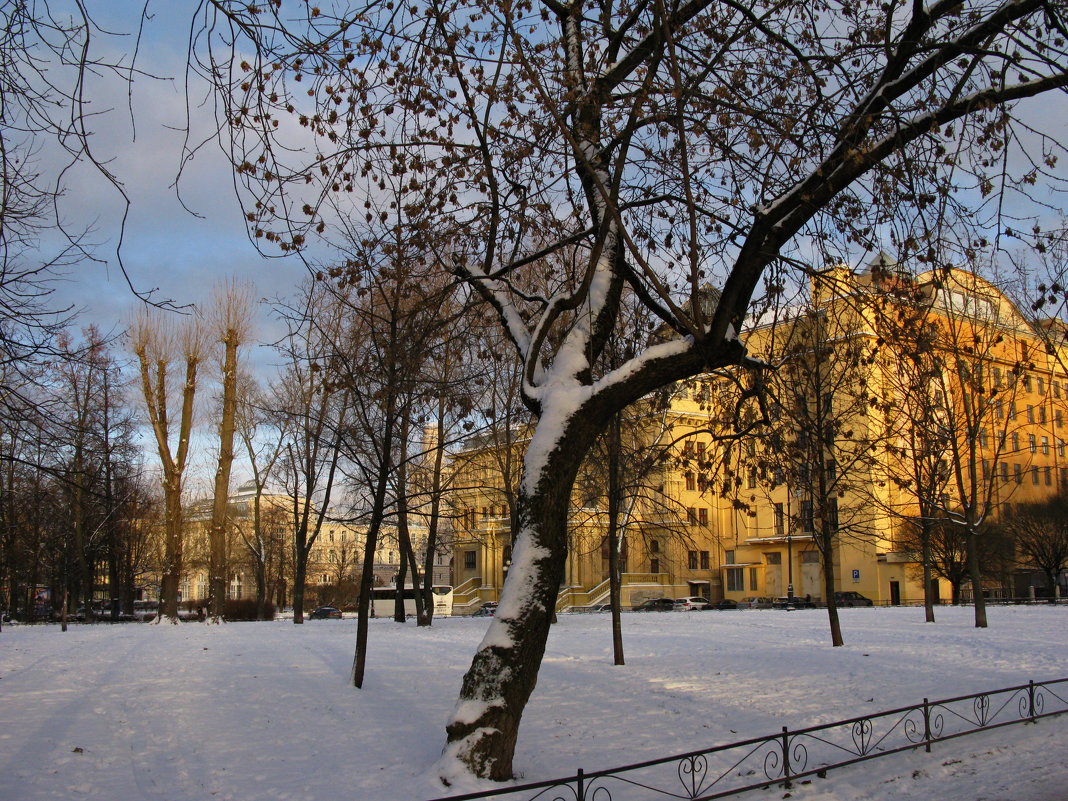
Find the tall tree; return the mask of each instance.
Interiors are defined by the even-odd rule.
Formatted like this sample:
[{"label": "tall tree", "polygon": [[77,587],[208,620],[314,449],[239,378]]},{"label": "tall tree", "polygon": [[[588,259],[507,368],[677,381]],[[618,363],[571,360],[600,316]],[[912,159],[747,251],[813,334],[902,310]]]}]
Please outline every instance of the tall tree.
[{"label": "tall tree", "polygon": [[1014,513],[1002,522],[1002,526],[1013,540],[1022,565],[1033,567],[1042,573],[1053,598],[1059,597],[1059,577],[1068,565],[1068,505],[1063,494],[1041,503],[1018,504]]},{"label": "tall tree", "polygon": [[214,341],[218,355],[221,389],[221,406],[218,418],[219,452],[215,477],[211,518],[209,526],[209,589],[207,618],[208,622],[220,622],[223,616],[228,581],[226,556],[228,503],[230,492],[230,477],[234,451],[239,385],[239,351],[248,341],[254,307],[251,287],[239,285],[232,281],[217,288],[205,317],[205,331]]},{"label": "tall tree", "polygon": [[[161,464],[161,481],[164,497],[165,552],[162,573],[160,617],[177,624],[184,544],[182,492],[189,451],[199,370],[203,359],[202,330],[198,319],[188,318],[179,325],[173,324],[157,313],[142,311],[132,324],[129,332],[130,346],[138,361],[142,396]],[[172,424],[172,412],[177,402],[178,409],[176,427]]]},{"label": "tall tree", "polygon": [[338,466],[342,453],[342,432],[346,424],[349,390],[334,377],[335,347],[342,336],[343,306],[334,302],[326,284],[318,280],[306,283],[302,289],[300,303],[294,308],[281,310],[289,331],[278,348],[286,360],[279,382],[271,391],[278,401],[275,411],[286,432],[285,449],[279,464],[278,474],[286,495],[292,532],[293,566],[293,624],[303,624],[305,591],[309,555],[317,539],[339,484]]},{"label": "tall tree", "polygon": [[[1019,175],[1006,154],[1031,145],[1061,150],[1055,140],[1013,136],[1017,102],[1068,85],[1060,9],[1044,0],[941,0],[925,5],[670,3],[655,2],[595,7],[580,0],[511,5],[483,0],[443,0],[428,6],[354,3],[341,13],[319,7],[202,0],[192,46],[204,74],[220,86],[227,132],[255,240],[290,251],[343,218],[362,217],[388,179],[403,178],[412,194],[408,202],[453,225],[435,261],[457,273],[495,310],[523,364],[523,400],[537,418],[517,498],[517,539],[504,597],[465,679],[448,731],[445,768],[500,780],[510,778],[519,722],[535,682],[566,557],[568,497],[581,462],[613,413],[653,390],[708,369],[749,363],[738,336],[755,295],[776,288],[760,281],[774,265],[792,273],[814,251],[822,264],[868,246],[875,231],[911,229],[902,246],[922,258],[941,228],[931,216],[932,198],[946,198],[954,213],[1002,227],[983,197],[1044,182],[1057,167],[1037,155]],[[595,365],[618,321],[623,293],[632,293],[677,336],[648,345],[619,367],[604,372]],[[697,301],[707,282],[721,289],[711,310]],[[395,221],[405,207],[375,209]],[[537,286],[526,280],[525,265],[536,265]],[[306,202],[290,199],[304,187]],[[955,190],[970,180],[976,191]]]}]

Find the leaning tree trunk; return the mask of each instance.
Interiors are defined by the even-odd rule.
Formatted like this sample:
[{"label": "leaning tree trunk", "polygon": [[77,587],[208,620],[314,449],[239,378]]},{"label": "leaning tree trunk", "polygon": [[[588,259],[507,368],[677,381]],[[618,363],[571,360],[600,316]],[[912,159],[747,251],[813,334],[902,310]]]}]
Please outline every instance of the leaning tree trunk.
[{"label": "leaning tree trunk", "polygon": [[966,533],[966,549],[969,577],[973,596],[975,628],[984,628],[988,626],[985,598],[983,591],[978,550],[978,535],[970,528]]},{"label": "leaning tree trunk", "polygon": [[607,538],[609,555],[609,592],[614,665],[620,666],[625,664],[620,611],[621,595],[619,524],[622,489],[620,485],[620,455],[621,443],[620,416],[617,412],[613,417],[608,434],[608,526]]},{"label": "leaning tree trunk", "polygon": [[566,527],[570,495],[579,465],[601,426],[595,414],[572,414],[560,436],[543,422],[539,422],[527,452],[516,512],[518,534],[512,555],[512,561],[499,606],[461,687],[460,698],[447,726],[448,741],[442,758],[444,780],[455,770],[498,781],[512,779],[512,762],[522,711],[535,686],[563,574],[567,551]]}]

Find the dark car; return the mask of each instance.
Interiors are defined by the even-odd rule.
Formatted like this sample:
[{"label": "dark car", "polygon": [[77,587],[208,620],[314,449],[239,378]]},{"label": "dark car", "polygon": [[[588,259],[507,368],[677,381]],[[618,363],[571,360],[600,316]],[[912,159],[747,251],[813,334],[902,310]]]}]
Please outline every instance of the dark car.
[{"label": "dark car", "polygon": [[659,611],[672,611],[676,608],[674,600],[669,598],[658,598],[654,599],[648,599],[642,602],[637,606],[632,610],[636,612]]},{"label": "dark car", "polygon": [[775,599],[772,604],[772,608],[777,609],[812,609],[816,608],[816,603],[806,596],[794,596],[792,597],[784,596]]},{"label": "dark car", "polygon": [[717,610],[736,610],[740,607],[737,601],[730,599],[724,599],[711,605],[711,608]]},{"label": "dark car", "polygon": [[341,610],[333,607],[320,607],[311,612],[309,616],[310,619],[342,619],[342,614]]},{"label": "dark car", "polygon": [[873,601],[866,597],[855,591],[843,591],[834,593],[835,602],[838,607],[846,607],[873,606]]},{"label": "dark car", "polygon": [[498,605],[496,602],[486,602],[472,615],[477,617],[482,616],[494,616]]}]

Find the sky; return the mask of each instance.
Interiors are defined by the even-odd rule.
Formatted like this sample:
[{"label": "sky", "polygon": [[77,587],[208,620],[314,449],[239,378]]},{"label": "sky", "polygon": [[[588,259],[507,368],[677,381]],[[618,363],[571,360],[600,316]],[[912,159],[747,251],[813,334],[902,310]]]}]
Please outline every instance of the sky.
[{"label": "sky", "polygon": [[[206,801],[322,801],[420,801],[492,786],[454,773],[450,790],[438,781],[445,726],[475,648],[486,631],[485,618],[439,618],[430,630],[372,619],[365,688],[357,691],[349,683],[357,621],[348,617],[339,621],[155,625],[131,623],[20,626],[4,624],[0,637],[0,798],[24,801]],[[825,723],[952,697],[1068,677],[1063,652],[1068,606],[992,606],[989,629],[976,630],[970,607],[940,607],[936,624],[925,624],[922,607],[841,609],[845,646],[829,646],[826,610],[768,610],[625,613],[622,618],[626,666],[613,666],[609,614],[564,614],[552,628],[538,681],[520,727],[514,769],[528,782],[610,768]],[[948,740],[830,772],[781,788],[738,796],[741,801],[790,797],[794,801],[1063,801],[1068,783],[1068,714]],[[639,778],[680,794],[675,762]],[[658,796],[604,783],[613,801],[651,801]],[[991,695],[993,720],[1009,720],[1019,705]],[[1043,696],[1046,712],[1068,708],[1063,684]],[[970,701],[945,712],[946,733],[973,710]],[[874,719],[873,735],[895,743],[884,722]],[[760,751],[737,771],[764,770]],[[807,740],[809,760],[826,757],[820,743]],[[834,741],[849,744],[850,728],[832,730]],[[530,801],[530,792],[506,796],[509,801]]]},{"label": "sky", "polygon": [[[231,277],[254,284],[257,298],[271,299],[290,294],[308,272],[300,259],[265,259],[259,255],[248,239],[229,164],[216,141],[206,143],[180,173],[188,110],[192,143],[209,137],[214,125],[213,99],[194,77],[190,82],[187,102],[185,63],[193,3],[151,2],[135,66],[155,77],[139,74],[130,87],[103,73],[89,81],[91,144],[95,155],[116,177],[131,202],[124,225],[122,195],[91,165],[83,162],[67,173],[60,212],[71,230],[88,230],[97,260],[76,266],[56,287],[55,306],[76,308],[81,324],[92,322],[108,332],[121,330],[138,302],[121,271],[120,260],[136,291],[182,306],[205,301],[216,283]],[[88,3],[90,12],[101,27],[127,36],[97,36],[98,54],[128,60],[143,3],[133,0]],[[270,341],[279,330],[266,307],[260,313],[258,337]],[[61,162],[47,149],[40,158],[54,168]],[[261,353],[254,358],[265,364],[271,357]]]}]

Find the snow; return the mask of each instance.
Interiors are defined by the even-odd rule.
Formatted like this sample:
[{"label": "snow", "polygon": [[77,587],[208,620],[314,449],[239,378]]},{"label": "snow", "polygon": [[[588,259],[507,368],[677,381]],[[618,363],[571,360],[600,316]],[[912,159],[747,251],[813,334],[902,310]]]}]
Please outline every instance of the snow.
[{"label": "snow", "polygon": [[[448,791],[437,781],[446,723],[475,648],[487,629],[484,618],[439,619],[430,631],[381,619],[372,621],[366,687],[356,691],[348,682],[355,637],[355,620],[162,626],[126,625],[5,626],[0,636],[0,799],[35,801],[46,799],[293,801],[331,799],[415,801],[490,786],[453,773]],[[970,609],[939,608],[937,624],[924,624],[922,608],[842,609],[845,648],[830,648],[824,610],[623,614],[627,666],[612,666],[609,615],[562,615],[552,630],[539,680],[524,718],[514,764],[526,782],[600,769],[920,702],[1067,676],[1068,607],[995,607],[990,608],[990,629],[974,630]],[[935,798],[944,801],[1062,801],[1068,796],[1067,715],[936,743],[931,754],[916,750],[837,770],[789,791],[795,801],[836,801]],[[740,799],[782,799],[784,789],[740,795]]]}]

